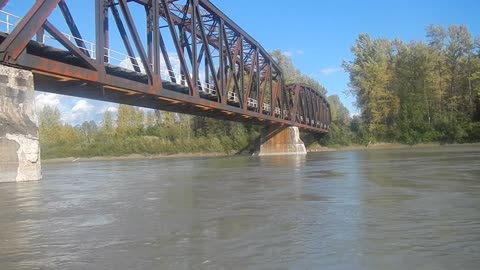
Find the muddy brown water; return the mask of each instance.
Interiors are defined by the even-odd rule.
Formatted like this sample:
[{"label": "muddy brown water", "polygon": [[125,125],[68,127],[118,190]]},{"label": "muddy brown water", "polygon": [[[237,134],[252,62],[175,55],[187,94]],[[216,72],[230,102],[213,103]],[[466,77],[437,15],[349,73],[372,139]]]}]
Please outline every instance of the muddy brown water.
[{"label": "muddy brown water", "polygon": [[480,269],[480,146],[448,146],[431,148],[310,153],[305,157],[265,157],[180,158],[145,160],[87,161],[43,164],[43,181],[28,183],[8,183],[0,185],[0,269]]}]

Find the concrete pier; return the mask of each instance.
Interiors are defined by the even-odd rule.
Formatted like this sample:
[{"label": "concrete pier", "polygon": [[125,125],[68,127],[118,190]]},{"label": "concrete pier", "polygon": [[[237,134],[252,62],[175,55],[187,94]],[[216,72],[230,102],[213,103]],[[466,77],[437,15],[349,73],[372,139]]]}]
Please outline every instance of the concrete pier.
[{"label": "concrete pier", "polygon": [[0,65],[0,182],[33,181],[41,179],[41,167],[37,117],[35,112],[33,75],[31,72],[11,67]]},{"label": "concrete pier", "polygon": [[261,135],[260,142],[254,154],[258,156],[279,155],[305,155],[307,152],[304,144],[300,137],[299,129],[296,127],[286,127],[282,128],[276,127],[268,127],[263,129]]}]

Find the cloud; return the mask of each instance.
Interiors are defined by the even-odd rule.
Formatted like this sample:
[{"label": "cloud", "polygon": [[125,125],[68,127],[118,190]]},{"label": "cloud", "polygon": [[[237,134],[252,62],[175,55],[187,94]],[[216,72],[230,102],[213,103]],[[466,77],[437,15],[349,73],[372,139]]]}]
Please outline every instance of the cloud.
[{"label": "cloud", "polygon": [[71,111],[74,113],[78,113],[87,112],[91,111],[93,109],[93,105],[89,104],[87,100],[82,99],[78,101],[77,101],[75,105],[74,106]]},{"label": "cloud", "polygon": [[286,56],[288,57],[292,57],[298,55],[303,55],[304,53],[304,51],[300,49],[296,49],[298,50],[282,51],[281,53]]},{"label": "cloud", "polygon": [[41,111],[45,106],[56,107],[58,107],[60,104],[60,99],[59,95],[51,93],[39,93],[35,98],[35,102],[37,111]]},{"label": "cloud", "polygon": [[93,112],[94,106],[84,99],[79,99],[71,109],[64,112],[62,116],[62,120],[67,123],[73,124],[73,125],[77,124],[81,124],[84,121],[93,119]]},{"label": "cloud", "polygon": [[343,69],[339,67],[331,67],[329,68],[325,68],[321,70],[321,74],[327,76],[331,75],[335,73],[343,71]]},{"label": "cloud", "polygon": [[289,51],[284,51],[282,52],[285,56],[290,57],[293,55],[293,52]]},{"label": "cloud", "polygon": [[104,108],[100,111],[102,114],[106,112],[107,111],[111,113],[117,113],[118,111],[118,107],[114,106],[109,106],[105,108]]},{"label": "cloud", "polygon": [[[181,80],[181,67],[179,58],[176,53],[168,53],[168,56],[177,82]],[[161,54],[160,60],[161,78],[164,80],[170,80],[170,74],[167,68],[167,66],[164,58]],[[134,68],[131,62],[130,58],[126,58],[118,64],[120,67],[134,71]],[[140,72],[146,74],[142,61],[137,56],[136,60],[140,69]],[[199,69],[199,75],[201,80],[204,80],[205,76],[205,72],[203,70],[203,65]]]},{"label": "cloud", "polygon": [[[134,71],[134,67],[130,58],[126,58],[120,62],[119,65],[120,67]],[[138,56],[137,58],[135,58],[141,73],[146,73],[144,67],[143,63]]]}]

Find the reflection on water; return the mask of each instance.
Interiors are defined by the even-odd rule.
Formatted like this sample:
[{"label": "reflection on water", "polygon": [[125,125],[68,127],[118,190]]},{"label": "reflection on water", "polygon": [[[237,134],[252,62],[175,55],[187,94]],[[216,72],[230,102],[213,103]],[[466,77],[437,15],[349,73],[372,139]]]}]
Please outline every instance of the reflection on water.
[{"label": "reflection on water", "polygon": [[480,147],[458,146],[437,148],[316,153],[305,156],[239,157],[117,161],[94,161],[44,165],[44,180],[37,183],[0,184],[0,269],[480,269]]}]

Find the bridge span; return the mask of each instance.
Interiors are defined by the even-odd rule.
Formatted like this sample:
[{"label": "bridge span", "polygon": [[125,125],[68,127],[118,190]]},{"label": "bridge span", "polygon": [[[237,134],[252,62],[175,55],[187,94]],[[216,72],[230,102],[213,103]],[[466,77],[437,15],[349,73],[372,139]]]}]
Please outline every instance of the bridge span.
[{"label": "bridge span", "polygon": [[[94,0],[77,2],[64,0],[35,0],[19,15],[7,9],[9,0],[0,0],[0,98],[14,107],[18,104],[14,117],[6,106],[0,110],[0,117],[24,119],[22,126],[16,127],[31,138],[35,137],[36,132],[28,132],[31,118],[28,102],[33,96],[33,89],[67,95],[88,98],[239,122],[244,122],[268,127],[270,136],[287,127],[295,127],[307,132],[326,133],[330,122],[330,108],[326,99],[320,92],[305,84],[286,84],[281,68],[260,44],[208,0]],[[6,119],[0,132],[0,140],[10,125]],[[94,19],[94,24],[85,23],[85,17]]]},{"label": "bridge span", "polygon": [[[3,10],[9,0],[3,0],[1,14],[0,63],[33,71],[36,90],[89,98],[177,112],[263,125],[281,125],[296,126],[306,131],[322,133],[326,132],[330,120],[329,105],[321,94],[307,85],[297,84],[285,85],[281,69],[261,45],[207,0],[186,0],[182,1],[162,0],[95,0],[94,8],[75,13],[64,0],[39,0],[21,17]],[[57,6],[70,33],[61,32],[59,21],[52,23],[49,17]],[[82,16],[95,18],[95,29],[82,29],[75,19]],[[123,46],[111,43],[115,36]],[[112,47],[124,49],[125,53],[112,49]],[[88,40],[85,36],[92,36],[95,40]],[[175,54],[170,53],[169,49],[175,50]],[[146,25],[141,29],[136,25]],[[140,24],[141,19],[147,23]]]}]

